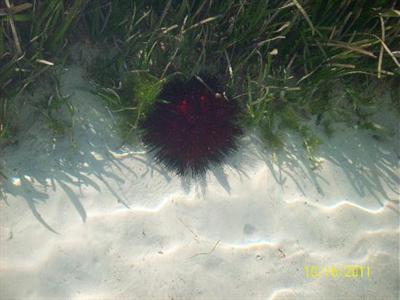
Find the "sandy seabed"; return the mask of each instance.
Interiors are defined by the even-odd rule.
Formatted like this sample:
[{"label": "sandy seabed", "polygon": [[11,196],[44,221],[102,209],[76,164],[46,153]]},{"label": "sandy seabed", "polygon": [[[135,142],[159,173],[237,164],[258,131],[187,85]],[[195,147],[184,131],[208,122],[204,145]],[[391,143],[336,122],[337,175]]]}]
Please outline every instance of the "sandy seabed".
[{"label": "sandy seabed", "polygon": [[286,133],[285,148],[275,154],[264,148],[255,134],[249,134],[242,138],[241,150],[224,166],[213,168],[203,180],[186,180],[169,173],[150,158],[142,147],[125,146],[119,137],[113,116],[97,97],[90,92],[91,87],[78,67],[72,67],[61,76],[62,93],[71,95],[70,100],[75,109],[71,126],[63,135],[54,136],[39,111],[24,109],[19,112],[18,144],[6,147],[1,154],[4,175],[0,205],[0,299],[97,299],[398,299],[400,287],[399,268],[399,187],[400,181],[399,154],[399,133],[395,126],[396,116],[390,112],[384,113],[384,120],[395,132],[391,138],[377,139],[370,132],[338,125],[333,138],[325,138],[317,153],[322,165],[313,171],[297,135]]}]

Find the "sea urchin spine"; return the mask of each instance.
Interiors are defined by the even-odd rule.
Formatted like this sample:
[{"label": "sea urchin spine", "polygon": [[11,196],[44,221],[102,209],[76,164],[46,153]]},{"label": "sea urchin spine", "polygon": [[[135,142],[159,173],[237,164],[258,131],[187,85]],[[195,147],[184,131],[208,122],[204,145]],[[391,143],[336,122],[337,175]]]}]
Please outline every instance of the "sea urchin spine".
[{"label": "sea urchin spine", "polygon": [[180,175],[203,175],[211,165],[223,162],[224,158],[237,148],[237,137],[242,133],[238,123],[239,107],[237,102],[229,99],[216,79],[210,76],[203,75],[193,77],[187,80],[183,79],[175,79],[166,83],[158,96],[153,108],[141,124],[143,142],[155,156],[157,160]]}]

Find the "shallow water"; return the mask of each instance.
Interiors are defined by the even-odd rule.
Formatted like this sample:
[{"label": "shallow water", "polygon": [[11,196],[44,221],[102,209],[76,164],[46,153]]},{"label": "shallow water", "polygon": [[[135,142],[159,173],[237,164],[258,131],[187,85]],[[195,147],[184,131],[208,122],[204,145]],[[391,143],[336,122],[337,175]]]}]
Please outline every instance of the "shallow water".
[{"label": "shallow water", "polygon": [[169,173],[153,161],[140,146],[127,146],[119,138],[113,117],[100,100],[90,93],[91,87],[78,67],[71,67],[61,78],[63,94],[70,94],[75,110],[73,127],[63,135],[53,138],[45,121],[36,115],[27,120],[22,111],[19,144],[4,149],[4,174],[10,178],[2,183],[5,196],[0,203],[0,265],[1,299],[313,299],[346,299],[351,298],[396,299],[399,291],[399,170],[398,133],[390,139],[375,140],[369,132],[339,125],[333,138],[325,138],[318,152],[321,165],[317,170],[312,170],[300,141],[295,134],[287,133],[285,148],[277,153],[265,150],[255,134],[250,133],[243,138],[241,150],[226,165],[211,169],[203,180],[185,180]]}]

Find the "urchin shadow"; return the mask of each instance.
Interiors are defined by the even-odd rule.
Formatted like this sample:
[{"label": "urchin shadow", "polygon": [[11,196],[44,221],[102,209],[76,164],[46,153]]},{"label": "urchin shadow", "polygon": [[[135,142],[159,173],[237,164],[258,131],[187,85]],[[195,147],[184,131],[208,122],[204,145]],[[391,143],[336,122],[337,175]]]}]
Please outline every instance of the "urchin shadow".
[{"label": "urchin shadow", "polygon": [[231,190],[231,186],[228,179],[227,172],[230,172],[240,177],[241,182],[245,178],[249,178],[245,170],[247,168],[254,166],[254,156],[245,151],[249,143],[249,139],[244,136],[239,137],[237,140],[237,149],[225,157],[224,161],[207,166],[205,171],[201,173],[188,171],[184,174],[180,174],[164,165],[151,151],[146,152],[146,163],[152,170],[156,170],[160,174],[161,174],[167,179],[171,180],[172,177],[179,177],[181,182],[181,186],[184,192],[188,194],[194,189],[197,192],[204,196],[206,195],[210,176],[213,175],[224,190],[230,195]]},{"label": "urchin shadow", "polygon": [[[172,172],[166,168],[159,162],[157,158],[152,151],[149,151],[144,145],[140,144],[139,146],[141,150],[143,158],[139,156],[132,155],[129,157],[138,161],[146,166],[146,170],[142,173],[140,177],[142,178],[148,175],[152,177],[153,177],[155,172],[162,176],[166,181],[167,182],[171,182],[173,175],[174,177],[174,172]],[[129,148],[131,147],[130,145]]]},{"label": "urchin shadow", "polygon": [[188,193],[192,191],[192,188],[203,196],[206,196],[210,176],[214,176],[219,185],[230,195],[232,188],[228,178],[227,174],[233,174],[239,177],[241,182],[249,177],[245,170],[254,166],[254,157],[248,151],[249,139],[244,135],[237,139],[237,149],[224,158],[223,162],[209,166],[205,172],[201,174],[188,174],[181,176],[181,185],[184,191]]}]

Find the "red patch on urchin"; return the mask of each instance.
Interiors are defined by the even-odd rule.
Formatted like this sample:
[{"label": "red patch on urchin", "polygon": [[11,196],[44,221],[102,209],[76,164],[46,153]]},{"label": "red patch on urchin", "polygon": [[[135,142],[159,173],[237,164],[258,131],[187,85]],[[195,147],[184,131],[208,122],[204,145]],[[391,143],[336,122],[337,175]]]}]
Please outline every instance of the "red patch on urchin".
[{"label": "red patch on urchin", "polygon": [[226,156],[236,149],[236,138],[241,134],[241,130],[237,123],[239,112],[239,106],[234,100],[229,100],[215,78],[207,76],[200,77],[194,77],[189,80],[176,79],[167,83],[161,91],[152,111],[148,115],[141,125],[143,141],[155,155],[156,159],[182,176],[189,173],[194,175],[202,174],[213,164],[222,162]]}]

